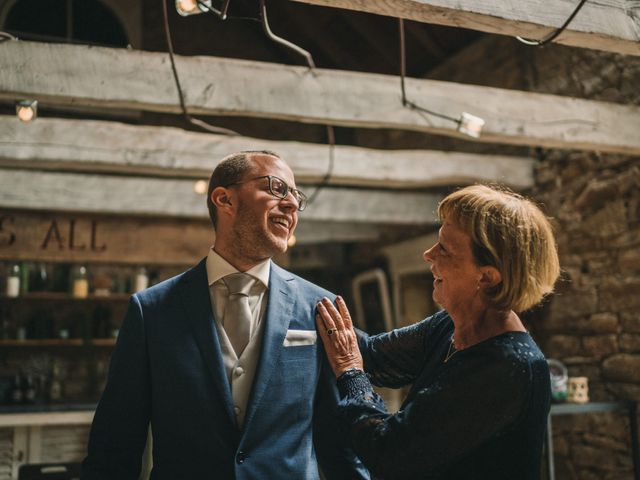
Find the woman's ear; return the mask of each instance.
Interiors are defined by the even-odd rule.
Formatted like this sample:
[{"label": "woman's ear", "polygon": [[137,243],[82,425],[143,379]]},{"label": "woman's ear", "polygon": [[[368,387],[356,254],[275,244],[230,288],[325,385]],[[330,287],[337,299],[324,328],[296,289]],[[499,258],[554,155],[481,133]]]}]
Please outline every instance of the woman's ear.
[{"label": "woman's ear", "polygon": [[481,277],[479,283],[480,288],[485,289],[489,289],[494,287],[502,282],[502,277],[500,271],[496,268],[492,266],[484,266],[480,267],[481,273]]}]

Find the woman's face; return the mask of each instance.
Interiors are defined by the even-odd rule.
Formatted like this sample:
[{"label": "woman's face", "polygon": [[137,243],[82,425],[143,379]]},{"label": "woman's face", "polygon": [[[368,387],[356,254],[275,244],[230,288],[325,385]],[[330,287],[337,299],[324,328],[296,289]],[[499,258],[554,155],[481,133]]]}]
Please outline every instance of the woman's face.
[{"label": "woman's face", "polygon": [[445,221],[439,231],[438,243],[423,253],[424,260],[431,263],[431,271],[434,277],[433,299],[449,312],[458,310],[466,305],[470,305],[472,301],[479,293],[479,287],[482,274],[480,267],[474,262],[471,246],[471,238],[466,232],[453,223]]}]

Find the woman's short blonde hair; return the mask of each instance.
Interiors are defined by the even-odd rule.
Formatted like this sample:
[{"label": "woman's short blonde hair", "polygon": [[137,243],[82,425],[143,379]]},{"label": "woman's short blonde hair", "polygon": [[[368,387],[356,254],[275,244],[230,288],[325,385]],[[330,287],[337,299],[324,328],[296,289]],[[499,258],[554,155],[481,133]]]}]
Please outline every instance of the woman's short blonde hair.
[{"label": "woman's short blonde hair", "polygon": [[524,311],[539,303],[545,295],[551,293],[560,272],[556,243],[550,223],[540,209],[529,200],[503,187],[491,187],[483,185],[473,185],[454,192],[442,200],[438,208],[438,216],[442,222],[450,221],[470,234],[472,251],[477,265],[494,267],[502,274],[502,282],[485,294],[489,302],[497,309],[504,310]]}]

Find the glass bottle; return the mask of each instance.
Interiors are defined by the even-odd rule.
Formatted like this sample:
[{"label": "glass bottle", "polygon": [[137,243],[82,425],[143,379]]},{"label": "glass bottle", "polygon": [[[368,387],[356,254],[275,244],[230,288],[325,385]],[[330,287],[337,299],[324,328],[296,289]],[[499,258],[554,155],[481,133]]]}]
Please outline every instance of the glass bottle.
[{"label": "glass bottle", "polygon": [[34,292],[44,292],[48,290],[49,286],[49,273],[47,269],[47,265],[44,263],[39,263],[34,265],[34,267],[31,272],[30,279],[30,290]]},{"label": "glass bottle", "polygon": [[25,378],[24,386],[23,391],[23,400],[25,403],[32,404],[36,402],[36,388],[33,379],[32,375],[28,374]]},{"label": "glass bottle", "polygon": [[21,277],[20,282],[20,292],[23,294],[28,293],[30,290],[29,286],[30,274],[32,268],[32,264],[28,262],[22,262],[20,269],[20,273]]},{"label": "glass bottle", "polygon": [[135,292],[139,292],[147,288],[149,284],[149,279],[146,268],[143,266],[136,271],[134,286],[135,286]]},{"label": "glass bottle", "polygon": [[73,297],[78,298],[87,298],[89,291],[89,284],[86,267],[84,265],[80,265],[74,269],[73,282],[73,288],[72,293]]},{"label": "glass bottle", "polygon": [[23,401],[22,380],[20,374],[16,373],[14,379],[10,392],[9,397],[12,404],[21,404]]},{"label": "glass bottle", "polygon": [[48,400],[52,403],[59,402],[62,398],[62,385],[60,377],[60,367],[55,361],[52,368],[48,391]]},{"label": "glass bottle", "polygon": [[20,292],[20,268],[19,264],[15,264],[10,267],[7,278],[6,292],[7,297],[15,297],[19,296]]}]

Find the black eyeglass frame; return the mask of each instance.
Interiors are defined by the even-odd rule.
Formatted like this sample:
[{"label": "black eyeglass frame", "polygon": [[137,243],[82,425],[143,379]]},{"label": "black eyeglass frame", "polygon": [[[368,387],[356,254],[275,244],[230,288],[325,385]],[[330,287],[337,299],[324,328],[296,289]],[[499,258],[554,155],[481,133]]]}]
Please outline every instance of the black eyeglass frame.
[{"label": "black eyeglass frame", "polygon": [[[297,211],[303,211],[306,207],[308,203],[308,197],[301,191],[295,188],[290,187],[284,180],[279,177],[272,175],[265,175],[248,179],[243,181],[235,182],[225,185],[224,188],[242,184],[261,179],[268,178],[268,187],[270,194],[277,198],[285,199],[290,191],[298,206]],[[280,182],[284,185],[285,189],[283,193],[278,193],[273,187],[273,181],[274,179]]]}]

